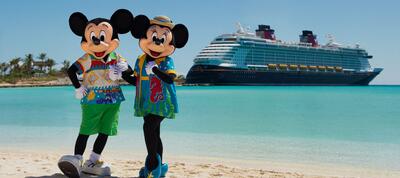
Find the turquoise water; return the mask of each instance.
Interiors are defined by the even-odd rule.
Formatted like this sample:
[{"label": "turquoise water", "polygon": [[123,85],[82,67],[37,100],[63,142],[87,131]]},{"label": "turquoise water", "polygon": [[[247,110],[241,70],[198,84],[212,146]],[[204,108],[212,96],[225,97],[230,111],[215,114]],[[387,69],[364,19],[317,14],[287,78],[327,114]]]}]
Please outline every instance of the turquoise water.
[{"label": "turquoise water", "polygon": [[[302,87],[271,86],[267,87],[177,87],[180,111],[175,120],[164,120],[162,129],[165,146],[167,153],[200,156],[212,156],[238,159],[284,161],[304,163],[328,163],[383,168],[400,171],[400,86],[336,87]],[[57,87],[53,88],[18,88],[0,89],[0,147],[50,147],[55,150],[59,147],[72,148],[80,122],[80,102],[74,99],[72,87]],[[120,134],[109,142],[110,148],[129,150],[145,150],[142,132],[142,119],[133,117],[134,87],[123,87],[127,100],[122,104],[120,119]]]}]

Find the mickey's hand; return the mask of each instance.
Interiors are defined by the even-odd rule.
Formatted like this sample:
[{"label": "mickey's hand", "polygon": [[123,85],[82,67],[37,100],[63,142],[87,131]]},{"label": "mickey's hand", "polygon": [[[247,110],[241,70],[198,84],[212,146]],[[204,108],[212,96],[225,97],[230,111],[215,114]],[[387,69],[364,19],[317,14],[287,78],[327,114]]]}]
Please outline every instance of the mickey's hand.
[{"label": "mickey's hand", "polygon": [[123,72],[127,70],[128,70],[128,63],[126,61],[122,60],[118,61],[118,62],[115,67],[118,71],[122,73]]},{"label": "mickey's hand", "polygon": [[151,61],[147,63],[145,68],[147,75],[154,74],[152,70],[154,66],[155,67],[158,67],[155,61]]},{"label": "mickey's hand", "polygon": [[122,74],[122,71],[119,71],[116,66],[110,66],[109,73],[108,72],[109,78],[113,81],[115,81],[121,78]]},{"label": "mickey's hand", "polygon": [[75,98],[80,99],[81,99],[85,96],[87,95],[87,88],[82,85],[78,88],[76,89],[75,90]]}]

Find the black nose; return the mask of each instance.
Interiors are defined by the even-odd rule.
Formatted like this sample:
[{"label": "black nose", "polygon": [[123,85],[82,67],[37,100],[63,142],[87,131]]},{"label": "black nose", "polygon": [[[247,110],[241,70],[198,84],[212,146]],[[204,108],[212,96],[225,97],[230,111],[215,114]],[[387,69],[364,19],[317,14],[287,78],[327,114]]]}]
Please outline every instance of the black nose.
[{"label": "black nose", "polygon": [[163,44],[162,40],[155,37],[153,37],[152,41],[153,39],[153,41],[156,45],[160,45],[162,42]]},{"label": "black nose", "polygon": [[100,39],[97,38],[93,36],[92,39],[92,40],[95,45],[99,45],[100,43]]}]

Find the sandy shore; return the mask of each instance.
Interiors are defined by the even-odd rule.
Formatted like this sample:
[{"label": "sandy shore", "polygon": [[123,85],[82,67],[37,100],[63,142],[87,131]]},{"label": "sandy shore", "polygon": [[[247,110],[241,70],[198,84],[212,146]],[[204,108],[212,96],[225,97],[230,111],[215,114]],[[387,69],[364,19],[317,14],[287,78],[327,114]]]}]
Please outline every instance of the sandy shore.
[{"label": "sandy shore", "polygon": [[[66,77],[62,78],[57,78],[56,80],[44,81],[35,81],[33,80],[19,81],[15,83],[12,83],[0,82],[0,88],[5,88],[24,87],[42,87],[61,86],[68,86],[72,85],[71,81]],[[174,83],[178,86],[184,85],[183,84],[183,82],[185,81],[177,81]],[[120,84],[123,85],[130,85],[130,84],[123,80],[120,80]],[[191,85],[194,86],[196,85]]]},{"label": "sandy shore", "polygon": [[[341,167],[330,165],[307,165],[250,161],[236,160],[227,160],[216,158],[199,158],[179,156],[172,156],[164,158],[170,165],[170,170],[167,176],[179,178],[180,177],[246,177],[301,178],[338,177],[400,177],[400,172],[395,172],[347,167]],[[60,152],[46,153],[42,151],[15,151],[0,149],[0,177],[19,177],[42,178],[60,178],[65,177],[58,169],[56,164],[58,159],[64,153]],[[112,177],[137,177],[139,169],[143,164],[142,159],[144,155],[123,154],[113,155],[108,155],[103,158],[111,163],[113,172]],[[94,177],[92,176],[84,175],[83,177]]]},{"label": "sandy shore", "polygon": [[66,78],[59,78],[55,80],[45,81],[33,81],[35,80],[18,81],[18,82],[13,84],[11,83],[1,83],[0,81],[0,88],[4,88],[21,87],[35,87],[54,86],[66,86],[71,85],[71,83],[69,79],[65,77]]}]

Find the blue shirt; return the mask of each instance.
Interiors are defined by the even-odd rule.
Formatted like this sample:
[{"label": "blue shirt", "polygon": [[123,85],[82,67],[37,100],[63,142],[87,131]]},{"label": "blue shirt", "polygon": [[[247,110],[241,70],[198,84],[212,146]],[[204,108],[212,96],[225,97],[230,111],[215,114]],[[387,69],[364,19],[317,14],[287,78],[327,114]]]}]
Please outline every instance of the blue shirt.
[{"label": "blue shirt", "polygon": [[[174,118],[176,113],[178,113],[178,107],[176,95],[176,91],[174,83],[170,84],[166,83],[159,79],[156,75],[152,74],[147,74],[145,68],[146,62],[146,54],[142,54],[144,55],[139,56],[135,64],[134,70],[134,74],[137,78],[136,89],[135,106],[134,104],[135,112],[135,116],[142,117],[151,114],[157,115],[168,118]],[[176,74],[174,64],[172,58],[168,57],[164,57],[155,60],[160,70],[168,74]]]}]

